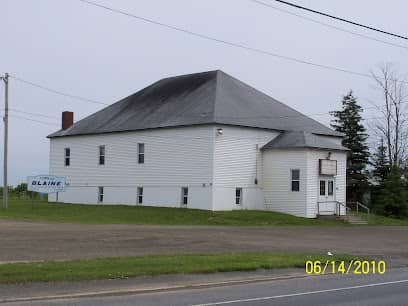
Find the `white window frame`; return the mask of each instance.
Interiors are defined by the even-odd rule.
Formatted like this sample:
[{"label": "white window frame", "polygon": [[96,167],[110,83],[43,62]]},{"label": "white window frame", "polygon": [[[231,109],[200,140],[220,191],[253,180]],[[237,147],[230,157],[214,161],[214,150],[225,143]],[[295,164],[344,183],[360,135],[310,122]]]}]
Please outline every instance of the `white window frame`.
[{"label": "white window frame", "polygon": [[[69,167],[71,164],[71,151],[70,147],[66,147],[65,149],[64,147],[64,165],[65,167]],[[67,154],[67,149],[69,152],[69,154]],[[68,159],[68,163],[67,165],[67,161]]]},{"label": "white window frame", "polygon": [[143,204],[144,190],[145,189],[141,186],[138,186],[137,189],[137,204]]},{"label": "white window frame", "polygon": [[[235,204],[238,205],[242,205],[243,201],[243,189],[239,187],[235,188]],[[237,194],[239,191],[239,195]]]},{"label": "white window frame", "polygon": [[[144,164],[145,162],[145,143],[138,143],[137,147],[138,153],[138,164]],[[141,150],[141,147],[143,149]],[[142,151],[143,151],[144,152],[140,152]]]},{"label": "white window frame", "polygon": [[[327,195],[328,190],[328,186],[327,185],[329,184],[326,184],[327,180],[325,179],[319,179],[319,196],[321,196],[322,197]],[[322,192],[322,190],[323,191],[323,195]],[[323,185],[322,184],[323,181]],[[322,189],[323,186],[323,190]]]},{"label": "white window frame", "polygon": [[[290,169],[290,191],[293,192],[300,192],[300,183],[301,179],[300,181],[301,170],[299,169]],[[298,179],[294,179],[293,176],[293,171],[298,171],[299,175]],[[293,190],[293,182],[298,182],[298,190]]]},{"label": "white window frame", "polygon": [[98,203],[104,203],[104,187],[102,186],[98,186]]},{"label": "white window frame", "polygon": [[[334,184],[334,180],[329,179],[328,181],[327,179],[327,196],[334,196],[335,187]],[[331,184],[331,188],[330,190],[330,186]]]},{"label": "white window frame", "polygon": [[185,186],[181,188],[181,203],[182,207],[187,207],[188,203],[189,192],[189,188]]},{"label": "white window frame", "polygon": [[[100,145],[98,148],[99,157],[98,160],[98,165],[102,165],[101,166],[105,165],[106,147],[105,145]],[[101,158],[103,158],[103,163],[101,163]],[[103,150],[103,155],[102,152],[102,148]]]}]

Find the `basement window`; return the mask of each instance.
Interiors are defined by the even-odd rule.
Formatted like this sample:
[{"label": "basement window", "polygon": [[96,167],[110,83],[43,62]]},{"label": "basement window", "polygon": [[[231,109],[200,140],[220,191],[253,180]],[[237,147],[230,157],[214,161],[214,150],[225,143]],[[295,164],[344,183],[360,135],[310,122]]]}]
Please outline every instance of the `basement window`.
[{"label": "basement window", "polygon": [[143,202],[143,187],[137,187],[137,204],[142,204]]},{"label": "basement window", "polygon": [[98,187],[98,203],[103,203],[104,199],[104,187]]},{"label": "basement window", "polygon": [[65,148],[64,151],[64,163],[66,167],[70,166],[70,148]]},{"label": "basement window", "polygon": [[294,192],[298,192],[300,189],[300,170],[298,169],[292,169],[291,172],[291,191]]},{"label": "basement window", "polygon": [[144,156],[145,150],[144,150],[145,148],[144,143],[138,143],[138,162],[139,164],[143,164],[144,162]]},{"label": "basement window", "polygon": [[101,145],[100,147],[99,145],[99,165],[104,165],[105,163],[105,145]]},{"label": "basement window", "polygon": [[182,206],[187,206],[188,202],[188,187],[182,187]]},{"label": "basement window", "polygon": [[236,188],[235,204],[237,205],[241,205],[242,203],[242,188]]}]

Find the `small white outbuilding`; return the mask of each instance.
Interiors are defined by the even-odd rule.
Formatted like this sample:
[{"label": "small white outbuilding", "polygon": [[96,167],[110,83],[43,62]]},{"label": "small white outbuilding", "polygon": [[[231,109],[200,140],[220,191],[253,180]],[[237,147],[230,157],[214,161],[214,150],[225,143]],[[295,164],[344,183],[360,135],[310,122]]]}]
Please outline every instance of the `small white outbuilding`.
[{"label": "small white outbuilding", "polygon": [[343,147],[341,134],[300,113],[221,71],[213,71],[166,78],[75,123],[72,112],[63,112],[62,129],[50,135],[50,174],[67,177],[67,192],[49,196],[49,200],[67,203],[140,205],[218,210],[253,209],[277,211],[310,218],[326,214],[345,214],[344,205],[346,198],[346,169],[347,149]]}]

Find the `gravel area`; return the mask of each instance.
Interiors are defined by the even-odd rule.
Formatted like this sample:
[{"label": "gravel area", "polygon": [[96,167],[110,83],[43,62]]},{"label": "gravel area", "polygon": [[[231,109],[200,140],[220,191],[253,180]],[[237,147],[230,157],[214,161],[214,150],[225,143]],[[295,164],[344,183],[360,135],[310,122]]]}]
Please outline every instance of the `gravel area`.
[{"label": "gravel area", "polygon": [[146,255],[155,254],[169,254],[276,251],[325,253],[329,251],[333,253],[346,253],[356,255],[366,255],[378,258],[385,258],[393,265],[408,265],[408,227],[379,227],[367,226],[345,227],[297,226],[268,227],[174,226],[105,225],[92,225],[0,220],[0,262],[50,260],[60,260],[105,257]]}]

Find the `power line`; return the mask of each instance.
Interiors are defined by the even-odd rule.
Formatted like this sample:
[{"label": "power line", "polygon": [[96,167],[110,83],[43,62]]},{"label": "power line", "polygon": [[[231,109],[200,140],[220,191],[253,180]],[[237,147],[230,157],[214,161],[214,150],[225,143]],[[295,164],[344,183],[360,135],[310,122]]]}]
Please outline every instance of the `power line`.
[{"label": "power line", "polygon": [[[280,116],[244,116],[240,117],[232,116],[217,116],[217,118],[232,119],[281,119],[288,118],[305,117],[303,116],[309,117],[316,116],[331,115],[331,112],[323,112],[325,113],[305,114],[294,115]],[[59,124],[39,120],[20,116],[12,114],[12,117],[31,121],[45,124],[50,125],[59,126]],[[36,116],[42,116],[54,118],[57,118],[37,113],[21,112],[23,113]],[[364,118],[364,120],[380,119],[383,117],[367,117],[369,118]],[[375,106],[363,108],[366,109],[371,109],[383,107],[384,106],[380,106],[374,105]],[[311,124],[309,125],[302,125],[302,127],[312,127],[316,125]],[[156,138],[161,136],[144,136],[147,137],[152,137]],[[202,137],[191,137],[195,139],[199,139]],[[191,138],[190,136],[186,138]],[[322,123],[316,122],[320,124]]]},{"label": "power line", "polygon": [[10,75],[10,77],[16,80],[29,85],[42,89],[49,92],[67,97],[74,99],[101,105],[108,105],[108,104],[98,101],[90,99],[75,95],[70,94],[57,90],[48,87],[29,81],[17,77],[12,75]]},{"label": "power line", "polygon": [[[101,8],[106,10],[112,12],[143,21],[152,24],[167,28],[176,31],[184,33],[189,35],[216,42],[221,44],[230,46],[254,52],[265,55],[271,56],[277,58],[283,59],[289,61],[322,68],[327,70],[331,70],[345,73],[358,76],[372,79],[372,76],[369,74],[350,70],[328,65],[316,63],[311,61],[301,59],[284,55],[261,49],[252,47],[239,43],[229,41],[213,37],[203,34],[160,22],[147,18],[129,13],[125,11],[103,5],[101,4],[86,0],[77,0],[89,5]],[[403,81],[395,80],[396,82],[407,83]]]},{"label": "power line", "polygon": [[[52,126],[60,126],[59,124],[28,118],[16,115],[11,115],[12,118],[38,123],[45,125]],[[202,140],[210,140],[214,138],[209,136],[208,137],[204,136],[188,136],[174,135],[173,138],[177,139]],[[229,138],[232,140],[248,140],[259,139],[257,140],[264,139],[265,139],[271,136],[268,135],[263,135],[265,136],[251,137],[239,137],[230,136]],[[163,139],[167,140],[168,138],[167,136],[153,135],[143,135],[140,137],[144,138]],[[367,120],[383,119],[383,117],[369,117],[364,119]],[[302,125],[302,128],[312,127],[315,125]]]},{"label": "power line", "polygon": [[257,0],[248,0],[261,5],[262,5],[273,9],[293,16],[321,25],[343,32],[351,34],[356,36],[374,41],[393,46],[401,48],[408,50],[408,47],[406,46],[390,42],[379,39],[352,31],[348,30],[329,24],[320,21],[304,16],[294,13],[284,9],[282,9],[265,2]]},{"label": "power line", "polygon": [[43,124],[53,126],[59,126],[59,124],[55,123],[48,122],[34,119],[24,117],[17,115],[13,115],[15,114],[9,116],[11,116],[11,117],[23,120],[30,121]]},{"label": "power line", "polygon": [[[331,115],[331,111],[327,112],[308,114],[290,115],[278,116],[271,116],[267,115],[261,116],[242,116],[238,117],[234,116],[216,116],[220,118],[231,119],[275,119],[292,118],[301,117],[305,116],[310,117],[320,116]],[[9,109],[14,112],[20,113],[28,115],[43,117],[53,119],[60,119],[59,117],[47,115],[42,113],[38,113],[28,112],[20,110],[13,108]],[[363,107],[363,110],[374,109],[378,109],[386,107],[385,105],[377,105],[371,102],[372,106]],[[197,117],[201,118],[202,116],[197,115]],[[401,103],[408,103],[408,101],[404,102]]]},{"label": "power line", "polygon": [[12,108],[8,109],[14,112],[30,115],[42,117],[53,119],[59,119],[57,120],[61,119],[59,117],[47,115],[39,113],[35,113],[23,111],[16,109]]},{"label": "power line", "polygon": [[326,13],[312,9],[289,2],[281,0],[274,0],[274,1],[293,7],[300,9],[317,14],[337,20],[357,26],[361,27],[384,34],[399,38],[406,40],[408,40],[408,37],[397,34],[390,32],[377,28],[359,23],[354,21],[349,20]]}]

